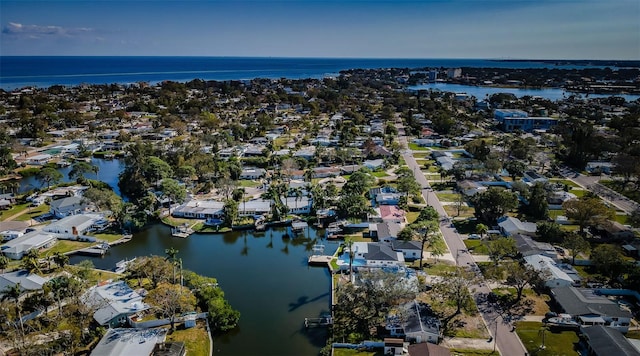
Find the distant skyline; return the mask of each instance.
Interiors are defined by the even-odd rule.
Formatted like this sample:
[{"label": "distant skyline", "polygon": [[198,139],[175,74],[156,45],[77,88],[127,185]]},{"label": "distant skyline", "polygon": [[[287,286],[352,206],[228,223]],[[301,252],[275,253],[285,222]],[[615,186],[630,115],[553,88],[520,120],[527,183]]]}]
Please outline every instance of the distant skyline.
[{"label": "distant skyline", "polygon": [[405,0],[387,1],[345,0],[309,1],[232,0],[193,1],[150,0],[124,1],[82,1],[78,0],[24,1],[0,0],[0,55],[181,56],[313,57],[354,58],[489,58],[512,59],[599,59],[640,60],[640,0]]}]

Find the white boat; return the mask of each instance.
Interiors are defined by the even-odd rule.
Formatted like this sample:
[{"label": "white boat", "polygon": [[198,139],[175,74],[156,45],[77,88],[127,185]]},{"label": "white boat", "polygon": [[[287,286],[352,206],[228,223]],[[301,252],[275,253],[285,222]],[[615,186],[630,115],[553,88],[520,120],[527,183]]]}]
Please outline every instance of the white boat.
[{"label": "white boat", "polygon": [[186,224],[172,228],[172,236],[175,237],[185,238],[192,234],[195,231],[189,227],[188,224]]},{"label": "white boat", "polygon": [[580,326],[580,323],[579,323],[573,319],[571,315],[567,314],[560,314],[556,317],[554,317],[547,319],[547,323],[550,324],[557,326],[564,327],[574,327],[576,328]]}]

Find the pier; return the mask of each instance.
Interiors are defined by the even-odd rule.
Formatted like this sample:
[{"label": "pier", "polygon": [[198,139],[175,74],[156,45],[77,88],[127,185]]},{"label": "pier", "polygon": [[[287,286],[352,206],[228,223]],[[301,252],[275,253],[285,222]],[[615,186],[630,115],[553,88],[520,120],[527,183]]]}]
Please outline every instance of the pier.
[{"label": "pier", "polygon": [[318,327],[323,327],[328,326],[333,324],[333,320],[331,316],[322,316],[324,317],[316,318],[305,318],[304,322],[305,328]]},{"label": "pier", "polygon": [[313,255],[309,257],[308,262],[309,266],[310,265],[329,266],[330,263],[333,257],[334,256],[320,255]]}]

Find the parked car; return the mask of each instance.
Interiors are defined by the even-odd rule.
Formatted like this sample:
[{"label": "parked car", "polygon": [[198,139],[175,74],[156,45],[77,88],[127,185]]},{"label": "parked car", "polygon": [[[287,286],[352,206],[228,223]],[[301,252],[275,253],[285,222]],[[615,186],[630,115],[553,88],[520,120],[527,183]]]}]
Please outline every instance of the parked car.
[{"label": "parked car", "polygon": [[481,236],[477,234],[469,234],[468,237],[468,239],[477,240],[481,239]]}]

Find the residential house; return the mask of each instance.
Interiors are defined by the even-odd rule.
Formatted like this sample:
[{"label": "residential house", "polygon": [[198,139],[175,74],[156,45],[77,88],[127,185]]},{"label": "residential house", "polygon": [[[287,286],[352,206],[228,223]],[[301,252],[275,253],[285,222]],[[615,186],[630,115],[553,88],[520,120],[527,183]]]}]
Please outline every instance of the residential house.
[{"label": "residential house", "polygon": [[267,214],[271,212],[271,207],[272,203],[270,200],[258,199],[252,199],[245,202],[239,203],[238,212],[240,216],[252,216],[263,215]]},{"label": "residential house", "polygon": [[487,190],[489,188],[477,182],[469,180],[462,180],[457,183],[458,188],[465,196],[470,197],[476,194]]},{"label": "residential house", "polygon": [[27,164],[32,165],[36,165],[41,166],[46,164],[53,159],[53,156],[49,154],[40,154],[28,158],[26,162]]},{"label": "residential house", "polygon": [[80,214],[86,212],[89,206],[89,205],[83,198],[76,196],[68,197],[54,200],[50,202],[50,213],[54,216],[59,219],[72,215]]},{"label": "residential house", "polygon": [[103,229],[107,227],[109,223],[101,214],[79,214],[77,215],[71,215],[44,227],[43,231],[54,233],[61,235],[60,238],[77,239],[90,231]]},{"label": "residential house", "polygon": [[21,231],[13,230],[3,230],[5,231],[0,231],[0,241],[4,242],[12,240],[21,236],[25,234]]},{"label": "residential house", "polygon": [[402,252],[403,255],[406,261],[413,261],[421,258],[422,252],[422,245],[421,241],[409,241],[397,240],[393,240],[389,243],[391,243],[392,250]]},{"label": "residential house", "polygon": [[312,201],[311,197],[302,195],[304,196],[298,197],[291,197],[281,198],[283,204],[287,206],[291,214],[311,214]]},{"label": "residential house", "polygon": [[143,297],[129,287],[125,281],[118,281],[102,285],[98,285],[90,288],[83,296],[84,302],[92,307],[97,308],[92,317],[102,326],[107,326],[111,328],[123,326],[128,324],[127,317],[133,314],[150,309],[149,305],[143,303]]},{"label": "residential house", "polygon": [[554,260],[558,258],[556,249],[552,245],[548,243],[535,241],[529,236],[517,233],[511,236],[516,242],[516,247],[519,253],[524,257],[534,255],[541,255],[546,256]]},{"label": "residential house", "polygon": [[408,356],[451,356],[451,351],[445,347],[438,345],[430,343],[421,343],[417,344],[410,344],[408,347]]},{"label": "residential house", "polygon": [[266,170],[262,168],[246,167],[248,168],[243,168],[243,169],[239,177],[241,179],[252,180],[256,180],[265,177],[266,173]]},{"label": "residential house", "polygon": [[404,341],[404,339],[396,338],[384,338],[384,355],[395,356],[400,356],[405,355],[408,351],[407,346],[408,348],[409,343]]},{"label": "residential house", "polygon": [[42,231],[32,231],[16,238],[6,243],[0,247],[1,250],[4,255],[12,259],[17,260],[21,259],[29,250],[37,250],[53,246],[57,240],[53,234]]},{"label": "residential house", "polygon": [[611,239],[616,239],[620,240],[629,239],[633,239],[635,236],[634,232],[629,228],[616,221],[610,220],[599,225],[597,228],[606,238]]},{"label": "residential house", "polygon": [[503,235],[508,236],[512,236],[516,234],[520,234],[534,236],[536,232],[537,228],[536,223],[527,222],[523,222],[518,219],[514,217],[504,216],[498,219],[498,224],[499,228]]},{"label": "residential house", "polygon": [[385,222],[381,223],[370,224],[370,236],[377,239],[379,241],[390,243],[391,241],[396,240],[399,233],[402,229],[402,225],[394,222]]},{"label": "residential house", "polygon": [[591,327],[582,329],[581,331],[583,339],[587,342],[587,356],[640,356],[640,352],[620,331],[600,325],[596,325]]},{"label": "residential house", "polygon": [[373,209],[374,213],[369,215],[369,221],[378,222],[394,222],[398,224],[402,224],[406,223],[406,212],[397,206],[393,205],[382,205]]},{"label": "residential house", "polygon": [[523,173],[523,180],[524,182],[532,184],[537,183],[544,183],[548,182],[548,178],[536,172],[531,170],[528,170]]},{"label": "residential house", "polygon": [[209,218],[220,218],[224,216],[224,203],[222,202],[211,200],[190,200],[173,209],[172,215],[176,217],[204,219]]},{"label": "residential house", "polygon": [[[365,242],[355,242],[352,247],[354,254],[353,266],[356,271],[359,268],[370,268],[393,267],[404,267],[405,261],[402,252],[394,251],[388,244],[380,242],[373,242],[369,243]],[[346,251],[340,258],[340,265],[343,270],[348,270],[349,266],[349,255],[348,251]]]},{"label": "residential house", "polygon": [[372,170],[375,170],[380,169],[384,167],[384,159],[374,159],[372,160],[366,160],[363,162],[363,166]]},{"label": "residential house", "polygon": [[541,275],[545,281],[545,286],[550,288],[576,286],[580,284],[581,279],[577,272],[570,265],[564,264],[558,264],[552,259],[546,256],[540,255],[531,255],[524,257],[525,263],[537,271],[541,272]]},{"label": "residential house", "polygon": [[587,162],[585,169],[588,173],[593,174],[611,174],[611,171],[615,168],[613,163],[609,162],[600,162],[594,161],[592,162]]},{"label": "residential house", "polygon": [[147,329],[114,328],[116,329],[108,329],[106,333],[90,354],[92,356],[116,356],[125,355],[148,356],[182,356],[186,355],[186,349],[184,343],[180,342],[165,343],[167,329],[163,328]]},{"label": "residential house", "polygon": [[8,272],[0,274],[0,291],[4,291],[18,284],[23,292],[40,290],[43,286],[49,279],[48,278],[44,278],[36,274],[28,272],[27,270],[15,270],[17,271]]},{"label": "residential house", "polygon": [[440,322],[438,318],[434,316],[429,305],[415,300],[398,307],[402,316],[394,315],[390,315],[387,319],[385,329],[389,331],[392,337],[403,337],[405,341],[412,343],[423,343],[427,342],[437,344],[440,338]]},{"label": "residential house", "polygon": [[584,327],[595,325],[602,325],[614,328],[624,333],[628,332],[632,314],[628,311],[621,309],[618,304],[599,294],[593,289],[577,288],[572,286],[570,287],[560,287],[551,289],[551,295],[563,312],[569,314]]},{"label": "residential house", "polygon": [[376,203],[373,205],[397,205],[399,201],[402,194],[398,193],[396,189],[389,186],[384,186],[386,187],[373,188],[369,190],[369,196],[372,200],[372,203]]}]

